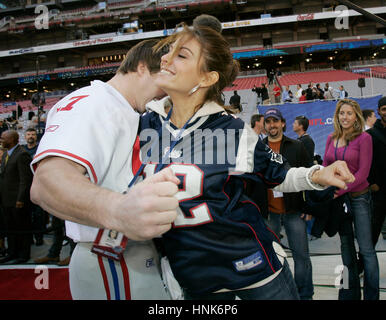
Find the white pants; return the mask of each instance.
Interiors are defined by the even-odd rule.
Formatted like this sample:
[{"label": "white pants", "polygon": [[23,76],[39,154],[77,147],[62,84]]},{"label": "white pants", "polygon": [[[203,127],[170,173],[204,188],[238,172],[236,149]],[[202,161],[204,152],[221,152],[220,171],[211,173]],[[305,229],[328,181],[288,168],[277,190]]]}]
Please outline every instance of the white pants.
[{"label": "white pants", "polygon": [[101,257],[91,252],[92,243],[78,243],[72,255],[69,270],[70,286],[72,298],[78,300],[170,300],[170,296],[161,279],[160,272],[158,254],[152,242],[151,241],[139,242],[129,242],[124,253],[124,258],[120,262]]}]

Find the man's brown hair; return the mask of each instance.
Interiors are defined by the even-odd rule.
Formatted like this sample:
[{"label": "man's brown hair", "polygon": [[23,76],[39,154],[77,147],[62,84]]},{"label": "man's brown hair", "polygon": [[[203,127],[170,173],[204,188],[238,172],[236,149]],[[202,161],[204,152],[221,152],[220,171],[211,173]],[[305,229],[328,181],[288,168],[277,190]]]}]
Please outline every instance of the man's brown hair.
[{"label": "man's brown hair", "polygon": [[161,57],[165,52],[161,50],[157,51],[152,48],[157,44],[158,40],[151,39],[142,41],[137,44],[128,51],[125,58],[118,69],[116,73],[126,74],[129,72],[136,72],[139,63],[141,62],[145,64],[151,74],[159,72],[160,66]]}]

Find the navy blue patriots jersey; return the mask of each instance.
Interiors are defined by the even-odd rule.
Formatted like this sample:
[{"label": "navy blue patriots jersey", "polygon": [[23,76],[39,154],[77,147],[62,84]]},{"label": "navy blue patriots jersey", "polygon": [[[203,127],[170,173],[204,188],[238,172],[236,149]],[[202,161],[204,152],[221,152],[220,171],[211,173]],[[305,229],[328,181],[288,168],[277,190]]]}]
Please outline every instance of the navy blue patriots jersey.
[{"label": "navy blue patriots jersey", "polygon": [[273,242],[279,242],[276,236],[265,224],[259,210],[258,204],[252,202],[244,193],[246,179],[251,179],[256,183],[263,183],[273,188],[284,180],[288,169],[285,160],[262,142],[249,126],[242,121],[228,114],[219,106],[213,103],[207,103],[196,114],[183,131],[164,119],[166,115],[162,107],[153,106],[153,110],[142,116],[140,122],[140,132],[141,160],[146,162],[143,174],[148,176],[165,167],[170,167],[181,181],[177,195],[179,202],[179,213],[170,231],[163,235],[163,244],[173,272],[181,287],[193,293],[206,293],[224,289],[234,290],[245,287],[267,278],[282,268],[273,246]]}]

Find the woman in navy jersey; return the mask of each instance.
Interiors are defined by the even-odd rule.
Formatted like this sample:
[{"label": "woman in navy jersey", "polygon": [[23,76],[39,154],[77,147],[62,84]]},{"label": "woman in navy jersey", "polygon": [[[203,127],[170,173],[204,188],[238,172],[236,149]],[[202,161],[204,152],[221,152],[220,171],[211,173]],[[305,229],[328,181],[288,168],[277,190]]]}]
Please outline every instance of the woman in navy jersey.
[{"label": "woman in navy jersey", "polygon": [[285,159],[271,151],[244,122],[227,113],[221,99],[221,91],[235,80],[238,72],[238,63],[234,61],[228,44],[220,33],[208,27],[196,26],[191,29],[184,27],[182,31],[165,39],[158,47],[169,45],[170,51],[161,58],[161,70],[156,83],[169,95],[162,100],[148,105],[150,111],[142,117],[140,127],[141,158],[145,165],[143,172],[147,177],[165,167],[170,167],[181,181],[177,195],[180,204],[178,216],[169,232],[163,235],[162,242],[172,270],[184,293],[185,299],[233,299],[237,296],[243,299],[298,299],[297,290],[283,250],[276,235],[265,225],[257,204],[251,201],[244,193],[247,178],[258,184],[263,184],[280,192],[293,192],[308,189],[322,189],[327,185],[335,185],[342,188],[354,178],[343,162],[337,162],[326,168],[315,166],[311,168],[288,168]]}]

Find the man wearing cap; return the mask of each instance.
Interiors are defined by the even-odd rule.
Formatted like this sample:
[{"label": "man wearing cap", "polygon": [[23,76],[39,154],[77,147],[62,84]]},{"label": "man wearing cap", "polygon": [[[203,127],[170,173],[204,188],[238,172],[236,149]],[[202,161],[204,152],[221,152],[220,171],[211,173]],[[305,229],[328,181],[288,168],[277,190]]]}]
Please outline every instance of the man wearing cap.
[{"label": "man wearing cap", "polygon": [[[309,217],[302,213],[303,202],[302,193],[289,193],[285,194],[268,189],[267,191],[268,203],[268,224],[277,236],[280,232],[282,218],[288,239],[289,246],[292,251],[295,265],[295,280],[300,298],[304,300],[311,300],[313,295],[312,268],[309,252],[306,225],[306,221]],[[287,159],[291,167],[308,167],[311,161],[303,143],[289,138],[283,134],[285,130],[286,123],[279,109],[275,108],[269,108],[264,115],[264,125],[268,136],[263,140],[275,153],[279,153]]]},{"label": "man wearing cap", "polygon": [[372,232],[374,247],[378,240],[380,232],[382,230],[383,238],[386,239],[386,232],[385,228],[382,228],[385,218],[386,212],[385,208],[386,206],[386,134],[386,97],[382,97],[378,102],[378,113],[381,119],[377,119],[373,127],[366,131],[372,136],[373,146],[373,153],[372,164],[368,180],[371,185],[373,204]]}]

